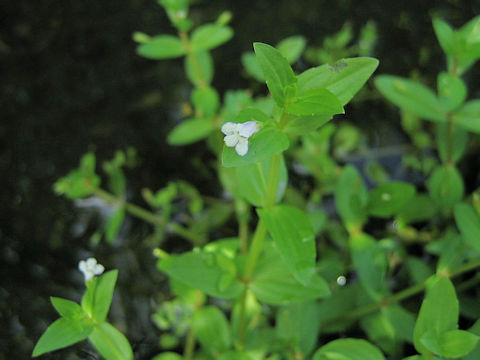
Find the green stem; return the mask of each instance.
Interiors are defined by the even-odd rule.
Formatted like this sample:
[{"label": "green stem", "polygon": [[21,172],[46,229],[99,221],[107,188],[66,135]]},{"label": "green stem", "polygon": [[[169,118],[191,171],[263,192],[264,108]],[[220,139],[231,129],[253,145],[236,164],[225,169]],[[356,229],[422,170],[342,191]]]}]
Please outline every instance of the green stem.
[{"label": "green stem", "polygon": [[192,327],[190,328],[187,334],[187,335],[184,348],[184,359],[187,360],[192,360],[193,358],[194,351],[196,339],[196,334]]},{"label": "green stem", "polygon": [[[427,286],[431,280],[431,276],[423,282],[412,286],[399,292],[398,293],[387,298],[378,303],[367,305],[356,309],[338,317],[330,319],[322,323],[322,326],[327,326],[337,322],[357,319],[369,314],[375,312],[383,307],[391,305],[406,299],[423,291]],[[469,262],[447,273],[443,274],[444,275],[452,278],[474,269],[480,267],[480,260],[477,259]]]},{"label": "green stem", "polygon": [[153,213],[138,206],[127,202],[101,189],[97,189],[94,194],[110,204],[120,204],[125,207],[125,210],[134,216],[156,226],[161,226],[166,227],[166,229],[188,240],[195,245],[203,244],[207,240],[198,235],[193,233],[187,229],[178,224],[172,223],[166,223],[163,218],[154,214]]}]

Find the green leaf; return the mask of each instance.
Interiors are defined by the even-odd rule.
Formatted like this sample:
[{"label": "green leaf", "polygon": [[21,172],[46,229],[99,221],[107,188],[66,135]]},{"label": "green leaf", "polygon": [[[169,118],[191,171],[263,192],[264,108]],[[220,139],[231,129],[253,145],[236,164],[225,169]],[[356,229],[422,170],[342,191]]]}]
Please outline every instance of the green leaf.
[{"label": "green leaf", "polygon": [[195,52],[207,50],[215,48],[221,45],[231,39],[233,35],[233,30],[229,27],[224,25],[216,24],[206,24],[199,27],[193,31],[191,39],[191,46],[193,51]]},{"label": "green leaf", "polygon": [[299,59],[305,49],[306,41],[303,36],[292,36],[282,40],[278,43],[276,47],[279,52],[286,58],[289,64],[292,64]]},{"label": "green leaf", "polygon": [[188,119],[183,121],[172,130],[169,134],[167,138],[167,142],[171,145],[187,145],[201,140],[206,137],[212,132],[215,127],[213,120],[209,118],[205,119],[202,118],[198,119]]},{"label": "green leaf", "polygon": [[467,95],[467,91],[466,87],[460,77],[454,76],[444,72],[442,72],[438,75],[437,84],[439,99],[445,111],[449,111],[453,110],[463,103]]},{"label": "green leaf", "polygon": [[434,330],[431,330],[424,334],[421,340],[423,345],[432,352],[443,357],[452,358],[459,358],[467,355],[474,349],[478,342],[479,337],[467,331],[459,330],[451,330],[443,333],[437,337]]},{"label": "green leaf", "polygon": [[101,355],[107,360],[133,360],[133,351],[128,341],[124,335],[114,327],[108,323],[104,322],[100,322],[102,323],[96,324],[92,332],[88,338]]},{"label": "green leaf", "polygon": [[332,71],[328,65],[324,65],[307,70],[298,76],[298,91],[297,95],[301,95],[311,89],[325,88],[334,94],[340,101],[342,106],[348,103],[353,97],[363,86],[373,73],[378,66],[378,60],[373,58],[362,57],[341,60],[347,65],[339,71]]},{"label": "green leaf", "polygon": [[332,115],[318,115],[310,116],[312,115],[305,116],[301,116],[289,115],[285,126],[282,131],[292,135],[305,135],[312,132],[316,130],[328,122],[332,119]]},{"label": "green leaf", "polygon": [[174,58],[182,56],[186,54],[185,48],[182,42],[178,37],[170,35],[161,35],[152,38],[149,42],[144,43],[140,44],[137,48],[137,53],[141,56],[151,59],[155,59],[158,60],[163,59]]},{"label": "green leaf", "polygon": [[286,205],[278,205],[273,207],[264,209],[257,209],[258,217],[264,222],[280,253],[284,262],[285,262],[297,280],[305,286],[308,285],[315,271],[316,249],[313,228],[307,215],[301,210],[292,206]]},{"label": "green leaf", "polygon": [[166,352],[155,356],[152,360],[183,360],[184,358],[176,353],[170,352]]},{"label": "green leaf", "polygon": [[33,351],[32,356],[34,357],[39,356],[45,353],[66,347],[85,339],[89,336],[93,329],[93,324],[84,318],[75,320],[68,318],[61,318],[53,322],[42,335],[38,341]]},{"label": "green leaf", "polygon": [[219,106],[220,99],[218,94],[216,90],[211,87],[203,87],[199,88],[195,88],[192,93],[192,101],[195,107],[195,111],[196,117],[202,118],[206,117],[210,117],[214,116]]},{"label": "green leaf", "polygon": [[77,319],[86,317],[86,313],[81,307],[80,305],[72,301],[66,299],[55,297],[50,297],[50,301],[56,310],[62,317],[74,320]]},{"label": "green leaf", "polygon": [[368,195],[368,214],[379,217],[391,217],[401,210],[401,209],[408,201],[412,199],[416,191],[414,186],[408,183],[392,181],[392,182],[385,183],[372,190]]},{"label": "green leaf", "polygon": [[303,303],[292,304],[282,307],[277,314],[276,321],[276,329],[277,337],[291,344],[291,347],[296,350],[295,353],[300,352],[305,358],[312,351],[317,342],[317,338],[319,333],[320,325],[319,321],[312,321],[312,319],[319,319],[320,317],[319,305],[315,302],[309,302]]},{"label": "green leaf", "polygon": [[247,73],[255,79],[260,82],[265,82],[265,80],[262,69],[254,53],[252,52],[246,52],[242,54],[241,61]]},{"label": "green leaf", "polygon": [[445,53],[446,54],[451,56],[455,55],[455,33],[451,26],[447,23],[439,18],[435,18],[433,21],[433,25],[435,33],[440,44],[440,45]]},{"label": "green leaf", "polygon": [[[258,163],[245,166],[240,166],[235,168],[237,187],[238,185],[239,195],[246,199],[248,202],[257,207],[263,207],[266,199],[268,179],[270,166],[270,159],[268,159]],[[280,201],[284,194],[287,186],[287,179],[288,175],[284,160],[282,155],[282,160],[280,166],[278,184],[279,183],[276,200]]]},{"label": "green leaf", "polygon": [[297,115],[326,115],[343,114],[344,110],[342,105],[335,95],[333,95],[328,89],[312,89],[305,92],[300,96],[297,97],[286,105],[285,111],[290,114]]},{"label": "green leaf", "polygon": [[411,198],[400,210],[397,214],[397,220],[404,224],[408,224],[412,223],[419,222],[431,219],[437,211],[437,206],[433,199],[427,195],[423,194],[418,194]]},{"label": "green leaf", "polygon": [[188,54],[185,58],[185,70],[186,74],[189,79],[196,87],[200,87],[206,84],[210,84],[213,78],[214,69],[213,64],[212,57],[208,51],[200,51],[193,54]]},{"label": "green leaf", "polygon": [[457,125],[469,131],[476,133],[480,133],[480,100],[473,100],[468,102],[455,112],[452,117],[453,122]]},{"label": "green leaf", "polygon": [[[322,301],[319,306],[320,312],[319,316],[321,331],[323,333],[331,333],[344,332],[355,320],[348,319],[344,320],[332,321],[333,319],[337,319],[347,313],[354,310],[357,305],[357,294],[360,293],[358,283],[356,284],[335,289],[330,296]],[[362,296],[365,293],[361,292]]]},{"label": "green leaf", "polygon": [[261,162],[269,158],[274,154],[281,153],[289,147],[289,141],[287,135],[281,131],[270,126],[264,126],[260,131],[249,138],[249,149],[247,154],[243,156],[238,155],[233,147],[228,147],[224,145],[222,156],[222,165],[226,167],[243,166],[256,163]]},{"label": "green leaf", "polygon": [[445,214],[449,213],[452,209],[454,205],[462,200],[464,193],[464,185],[462,177],[456,167],[447,165],[441,165],[436,167],[427,182],[427,187],[432,198],[436,201],[438,206],[442,209]]},{"label": "green leaf", "polygon": [[257,42],[253,45],[256,56],[264,75],[269,90],[276,103],[281,107],[283,106],[286,99],[285,88],[289,85],[295,84],[298,81],[288,62],[279,51],[269,45]]},{"label": "green leaf", "polygon": [[335,202],[337,210],[343,222],[348,229],[360,228],[367,218],[365,210],[367,203],[367,191],[364,183],[358,171],[352,165],[347,165],[342,172],[335,188]]},{"label": "green leaf", "polygon": [[159,260],[158,265],[159,269],[166,273],[171,277],[192,287],[200,290],[211,296],[222,298],[235,298],[239,296],[244,286],[235,278],[231,279],[229,286],[225,287],[221,287],[222,276],[229,273],[223,269],[217,261],[215,254],[203,251],[197,251],[195,252],[187,252],[180,255],[171,256],[164,260]]},{"label": "green leaf", "polygon": [[454,214],[457,225],[463,238],[465,242],[471,246],[478,252],[480,252],[480,217],[473,207],[467,204],[463,203],[457,203],[454,208]]},{"label": "green leaf", "polygon": [[250,289],[259,300],[266,303],[275,305],[306,301],[326,297],[331,293],[326,282],[319,276],[315,274],[312,278],[309,286],[304,286],[293,277],[287,266],[283,261],[277,249],[270,244],[267,244],[253,275]]},{"label": "green leaf", "polygon": [[101,322],[105,320],[109,310],[112,299],[116,281],[118,276],[118,270],[111,270],[98,277],[94,277],[89,284],[85,293],[82,299],[81,305],[84,311],[93,319],[98,322]]},{"label": "green leaf", "polygon": [[375,83],[378,90],[390,101],[404,110],[425,119],[437,122],[446,122],[446,116],[442,105],[433,92],[428,88],[422,84],[406,79],[399,77],[387,75],[376,76]]},{"label": "green leaf", "polygon": [[120,206],[120,207],[116,209],[112,216],[109,219],[106,225],[106,229],[105,234],[106,238],[109,243],[113,243],[123,222],[125,215],[125,211],[126,211],[124,206]]},{"label": "green leaf", "polygon": [[366,341],[361,339],[345,338],[332,341],[320,348],[314,355],[312,360],[385,360],[385,358],[378,348]]},{"label": "green leaf", "polygon": [[205,349],[207,349],[212,352],[223,351],[227,350],[231,345],[231,336],[229,324],[223,312],[222,312],[217,308],[212,306],[208,306],[195,311],[192,324],[199,341]]},{"label": "green leaf", "polygon": [[441,160],[446,163],[451,162],[455,163],[459,161],[462,157],[467,147],[468,139],[468,134],[465,130],[460,127],[453,124],[442,123],[437,125],[437,146]]},{"label": "green leaf", "polygon": [[422,341],[423,336],[429,331],[433,331],[433,333],[438,339],[443,332],[456,329],[459,315],[459,306],[454,287],[449,278],[437,278],[435,282],[428,288],[426,296],[421,306],[414,330],[414,346],[419,353],[428,353],[428,349],[425,346]]}]

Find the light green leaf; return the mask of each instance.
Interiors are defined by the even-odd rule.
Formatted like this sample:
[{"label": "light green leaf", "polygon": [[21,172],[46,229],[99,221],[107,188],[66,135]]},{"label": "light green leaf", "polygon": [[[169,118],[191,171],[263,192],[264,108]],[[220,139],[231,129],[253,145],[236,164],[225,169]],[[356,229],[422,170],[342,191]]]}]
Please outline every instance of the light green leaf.
[{"label": "light green leaf", "polygon": [[378,348],[366,341],[361,339],[346,338],[332,341],[320,348],[314,355],[312,360],[382,360],[386,359]]},{"label": "light green leaf", "polygon": [[468,102],[459,109],[454,113],[452,119],[455,124],[469,131],[476,133],[480,133],[480,100],[473,100]]},{"label": "light green leaf", "polygon": [[411,198],[400,210],[397,214],[397,220],[404,224],[407,224],[424,221],[430,219],[434,216],[437,211],[437,206],[435,202],[432,198],[427,195],[423,194],[418,194]]},{"label": "light green leaf", "polygon": [[243,156],[238,155],[233,147],[228,147],[224,145],[222,156],[222,165],[226,167],[243,166],[260,162],[271,157],[271,155],[283,152],[289,147],[289,141],[287,135],[281,131],[270,126],[264,126],[260,131],[249,138],[249,149],[247,154]]},{"label": "light green leaf", "polygon": [[225,288],[220,287],[223,274],[228,273],[218,263],[214,253],[202,251],[188,252],[179,255],[171,256],[164,260],[160,260],[157,265],[159,269],[166,273],[171,277],[192,287],[200,290],[211,296],[222,298],[235,298],[239,296],[244,286],[235,278],[231,279],[229,286]]},{"label": "light green leaf", "polygon": [[182,42],[178,37],[170,35],[161,35],[154,37],[148,42],[140,44],[137,48],[137,53],[141,56],[151,59],[157,59],[155,60],[163,59],[174,58],[182,56],[186,54],[186,51]]},{"label": "light green leaf", "polygon": [[194,85],[198,87],[203,86],[206,84],[210,84],[213,78],[214,71],[212,57],[208,51],[200,51],[193,54],[188,54],[185,58],[185,71],[189,79]]},{"label": "light green leaf", "polygon": [[433,19],[433,27],[438,40],[444,52],[448,55],[454,56],[455,52],[455,32],[449,24],[438,18]]},{"label": "light green leaf", "polygon": [[305,116],[301,116],[289,115],[285,126],[282,131],[292,135],[305,135],[312,132],[316,130],[328,122],[332,119],[332,115],[318,115],[310,116],[312,115]]},{"label": "light green leaf", "polygon": [[199,88],[195,88],[192,93],[192,103],[194,104],[196,117],[202,118],[206,117],[210,117],[214,116],[219,106],[220,101],[219,96],[217,92],[214,88],[210,87],[201,87]]},{"label": "light green leaf", "polygon": [[276,329],[277,337],[291,344],[292,348],[299,352],[305,357],[312,351],[317,342],[317,337],[319,332],[320,324],[318,321],[312,321],[312,319],[319,319],[320,317],[319,305],[315,302],[302,303],[292,304],[282,307],[277,314],[276,321]]},{"label": "light green leaf", "polygon": [[170,352],[167,352],[156,355],[153,359],[152,357],[152,360],[183,360],[184,358],[176,353]]},{"label": "light green leaf", "polygon": [[293,277],[289,270],[287,265],[283,262],[277,249],[271,244],[267,244],[253,275],[250,289],[259,300],[266,303],[275,305],[292,303],[306,301],[326,297],[331,293],[326,282],[319,275],[314,275],[308,287],[304,286]]},{"label": "light green leaf", "polygon": [[427,187],[432,198],[436,201],[438,206],[442,209],[445,214],[449,213],[457,202],[462,200],[464,193],[464,185],[462,177],[456,167],[447,165],[441,165],[436,167],[427,182]]},{"label": "light green leaf", "polygon": [[278,105],[282,107],[284,104],[286,98],[285,89],[288,86],[296,83],[297,79],[288,62],[278,50],[266,44],[260,43],[254,43],[254,49],[256,56],[264,75],[269,90],[273,98]]},{"label": "light green leaf", "polygon": [[98,322],[101,322],[105,320],[109,310],[112,299],[116,281],[118,276],[118,270],[111,270],[98,277],[94,277],[89,284],[86,291],[83,296],[81,304],[83,309],[90,317]]},{"label": "light green leaf", "polygon": [[459,315],[459,306],[454,287],[449,278],[437,278],[433,284],[428,288],[426,296],[421,306],[414,330],[414,346],[419,353],[428,353],[428,349],[425,346],[422,341],[423,336],[429,331],[433,331],[433,333],[438,339],[443,332],[456,329]]},{"label": "light green leaf", "polygon": [[342,60],[346,65],[342,70],[336,71],[330,69],[329,65],[324,65],[307,70],[298,76],[298,91],[297,95],[301,95],[311,89],[325,88],[334,94],[340,101],[342,106],[348,103],[353,97],[363,86],[373,73],[377,67],[379,63],[377,59],[365,57],[359,57],[357,58],[351,58]]},{"label": "light green leaf", "polygon": [[106,225],[105,235],[106,237],[107,242],[112,243],[113,243],[123,222],[125,215],[125,207],[123,206],[118,207],[109,219]]},{"label": "light green leaf", "polygon": [[438,336],[436,335],[434,329],[425,333],[421,340],[423,345],[432,352],[443,357],[450,358],[459,358],[467,355],[474,349],[478,342],[479,337],[467,331],[459,330],[453,330],[447,331]]},{"label": "light green leaf", "polygon": [[445,111],[449,111],[453,110],[463,103],[467,95],[467,91],[466,87],[460,77],[454,76],[444,72],[441,72],[438,76],[437,80],[437,84],[439,100],[442,104]]},{"label": "light green leaf", "polygon": [[66,347],[85,339],[89,336],[93,329],[93,324],[86,319],[87,318],[73,320],[69,318],[60,318],[50,325],[37,342],[32,354],[33,357],[39,356],[45,353]]},{"label": "light green leaf", "polygon": [[264,222],[280,253],[284,261],[297,280],[305,286],[308,285],[315,271],[316,249],[314,232],[310,221],[307,215],[301,210],[292,206],[286,205],[278,205],[273,207],[264,209],[256,209],[260,219]]},{"label": "light green leaf", "polygon": [[376,76],[375,83],[378,90],[390,101],[404,110],[425,119],[437,122],[446,122],[446,117],[445,112],[442,105],[433,92],[428,88],[422,84],[406,79],[394,76],[386,75]]},{"label": "light green leaf", "polygon": [[213,130],[215,126],[211,118],[201,118],[199,119],[188,119],[183,121],[178,125],[170,132],[168,136],[167,141],[170,145],[185,145],[193,143],[202,139],[208,136]]},{"label": "light green leaf", "polygon": [[216,24],[206,24],[199,27],[193,31],[191,38],[191,42],[192,50],[195,52],[207,50],[215,48],[221,45],[231,39],[233,35],[233,30],[229,27],[224,25]]},{"label": "light green leaf", "polygon": [[307,91],[306,91],[301,95],[297,97],[286,105],[285,111],[290,114],[297,115],[326,115],[343,114],[344,110],[342,105],[335,95],[333,95],[328,89],[312,89]]},{"label": "light green leaf", "polygon": [[241,61],[247,73],[255,79],[260,82],[265,82],[265,78],[264,77],[263,72],[257,59],[254,53],[252,52],[246,52],[242,54]]},{"label": "light green leaf", "polygon": [[278,43],[276,47],[279,52],[286,58],[289,64],[293,64],[302,54],[305,48],[306,42],[305,38],[302,36],[292,36],[282,40]]},{"label": "light green leaf", "polygon": [[128,341],[124,335],[114,327],[108,323],[104,322],[100,322],[102,323],[96,324],[92,332],[88,338],[101,355],[107,360],[133,360],[133,351]]},{"label": "light green leaf", "polygon": [[476,212],[473,207],[467,204],[463,203],[457,203],[454,208],[454,214],[457,225],[463,238],[465,242],[471,246],[478,252],[480,252],[480,216]]},{"label": "light green leaf", "polygon": [[343,170],[335,188],[335,202],[337,210],[343,222],[348,229],[354,229],[362,226],[362,225],[367,219],[365,208],[367,204],[367,191],[364,183],[358,171],[352,165],[347,165]]},{"label": "light green leaf", "polygon": [[468,133],[462,128],[453,124],[442,123],[437,125],[437,146],[439,153],[440,157],[443,162],[447,163],[451,162],[455,163],[459,161],[462,157],[467,147],[468,139]]},{"label": "light green leaf", "polygon": [[[270,159],[268,159],[258,163],[245,166],[240,166],[235,168],[236,180],[240,196],[244,197],[248,202],[257,207],[263,207],[266,199],[269,170],[270,168]],[[276,200],[280,201],[284,194],[287,186],[287,181],[288,175],[284,160],[282,155],[282,159],[279,172],[279,183]]]},{"label": "light green leaf", "polygon": [[368,194],[368,214],[379,217],[391,217],[401,210],[401,209],[408,201],[412,199],[416,191],[414,186],[410,184],[402,182],[393,181],[379,185]]},{"label": "light green leaf", "polygon": [[205,349],[207,349],[212,352],[223,351],[227,350],[231,344],[231,335],[228,322],[224,314],[217,308],[212,306],[208,306],[195,311],[193,318],[192,326],[195,331],[199,341]]},{"label": "light green leaf", "polygon": [[50,297],[50,301],[56,310],[62,317],[74,320],[77,319],[86,317],[86,313],[81,307],[80,305],[72,301],[66,299],[55,297]]}]

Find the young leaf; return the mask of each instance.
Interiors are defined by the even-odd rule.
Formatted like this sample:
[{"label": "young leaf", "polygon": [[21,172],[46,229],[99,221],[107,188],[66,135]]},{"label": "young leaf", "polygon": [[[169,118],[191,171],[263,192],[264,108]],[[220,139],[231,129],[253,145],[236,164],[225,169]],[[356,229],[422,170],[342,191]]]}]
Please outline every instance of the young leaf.
[{"label": "young leaf", "polygon": [[275,128],[268,126],[266,126],[257,133],[252,136],[249,140],[249,148],[248,153],[244,156],[238,155],[233,147],[224,146],[222,156],[222,165],[226,167],[243,166],[260,162],[271,157],[271,155],[283,152],[289,147],[289,141],[287,135],[281,131]]},{"label": "young leaf", "polygon": [[128,341],[124,335],[114,327],[108,323],[102,322],[95,325],[94,329],[88,337],[91,342],[101,355],[107,360],[133,360],[133,351]]},{"label": "young leaf", "polygon": [[328,65],[324,65],[307,70],[298,76],[298,96],[302,95],[309,90],[313,89],[324,88],[333,93],[339,100],[343,106],[349,102],[353,97],[363,86],[373,73],[378,66],[379,61],[373,58],[361,57],[341,60],[347,65],[344,68],[337,72],[330,69]]},{"label": "young leaf", "polygon": [[119,206],[113,214],[109,219],[106,225],[106,229],[105,233],[106,239],[109,243],[113,243],[122,224],[125,216],[125,211],[126,211],[124,206]]},{"label": "young leaf", "polygon": [[312,360],[331,360],[335,359],[342,360],[385,360],[385,358],[378,348],[366,341],[361,339],[345,338],[332,341],[320,348],[314,355]]},{"label": "young leaf", "polygon": [[264,77],[262,69],[254,53],[252,52],[246,52],[242,54],[241,61],[247,73],[255,79],[260,82],[265,82],[265,77]]},{"label": "young leaf", "polygon": [[416,191],[414,186],[410,184],[402,182],[396,182],[392,181],[392,182],[382,184],[371,191],[368,196],[368,214],[379,217],[389,217],[395,214],[414,196]]},{"label": "young leaf", "polygon": [[192,83],[197,87],[210,84],[213,78],[213,73],[214,73],[212,57],[208,51],[200,51],[193,54],[188,54],[185,58],[185,71],[187,76]]},{"label": "young leaf", "polygon": [[289,85],[297,83],[297,79],[287,60],[283,57],[279,51],[269,45],[261,43],[254,43],[254,49],[256,56],[264,75],[269,90],[276,103],[281,107],[283,106],[286,98],[285,89]]},{"label": "young leaf", "polygon": [[446,116],[442,105],[433,92],[428,88],[422,84],[406,79],[394,76],[386,75],[382,75],[375,78],[375,84],[378,90],[390,101],[404,110],[425,119],[437,122],[446,122]]},{"label": "young leaf", "polygon": [[194,104],[196,117],[203,118],[207,118],[214,116],[219,106],[219,96],[217,92],[214,88],[210,87],[203,87],[199,88],[195,88],[192,93],[192,103]]},{"label": "young leaf", "polygon": [[333,95],[328,89],[313,89],[306,91],[301,95],[296,97],[292,102],[288,103],[285,110],[288,114],[299,115],[327,115],[331,116],[335,114],[343,114],[344,110],[342,105],[335,95]]},{"label": "young leaf", "polygon": [[278,305],[306,301],[326,297],[330,294],[329,288],[324,279],[315,274],[312,278],[308,286],[304,286],[295,279],[288,269],[288,266],[283,262],[279,253],[270,243],[265,248],[256,268],[250,285],[250,289],[259,300],[268,304]]},{"label": "young leaf", "polygon": [[453,56],[455,55],[455,32],[448,23],[436,17],[433,21],[433,27],[438,40],[445,54]]},{"label": "young leaf", "polygon": [[459,315],[459,306],[454,287],[449,278],[438,278],[427,290],[426,296],[421,306],[414,330],[414,346],[419,353],[427,353],[429,351],[422,341],[423,336],[429,331],[433,331],[433,334],[438,340],[443,332],[456,329]]},{"label": "young leaf", "polygon": [[137,48],[137,53],[141,56],[151,59],[155,59],[158,60],[163,59],[174,58],[182,56],[186,54],[186,51],[182,42],[178,37],[170,35],[161,35],[152,38],[149,42],[144,43],[140,44]]},{"label": "young leaf", "polygon": [[452,119],[454,123],[469,131],[476,133],[480,133],[480,100],[473,100],[468,102],[459,109],[454,113]]},{"label": "young leaf", "polygon": [[313,228],[307,215],[301,210],[292,206],[284,205],[278,205],[271,208],[261,209],[256,209],[260,219],[264,222],[278,249],[284,261],[297,280],[305,286],[308,285],[315,271],[316,249],[314,238]]},{"label": "young leaf", "polygon": [[213,130],[215,126],[211,118],[201,118],[199,119],[188,119],[183,121],[172,130],[169,134],[167,138],[167,142],[171,145],[187,145],[201,140],[209,135]]},{"label": "young leaf", "polygon": [[454,208],[454,214],[457,225],[463,238],[465,242],[471,246],[478,252],[480,252],[480,216],[476,212],[470,205],[463,203],[458,203]]},{"label": "young leaf", "polygon": [[453,110],[463,103],[467,95],[467,91],[466,87],[460,77],[454,76],[444,72],[441,72],[438,76],[437,80],[437,84],[439,99],[445,111],[449,111]]},{"label": "young leaf", "polygon": [[292,36],[282,40],[278,43],[276,47],[279,52],[286,58],[289,64],[293,64],[300,57],[303,52],[305,48],[306,42],[305,38],[302,36]]},{"label": "young leaf", "polygon": [[116,281],[118,276],[118,270],[112,270],[100,276],[93,278],[82,299],[81,305],[84,311],[93,319],[98,322],[101,322],[105,320],[109,310],[112,299]]},{"label": "young leaf", "polygon": [[444,165],[437,166],[428,180],[427,185],[430,195],[437,203],[438,206],[442,209],[444,213],[449,213],[456,203],[462,200],[464,193],[464,185],[462,176],[454,166]]},{"label": "young leaf", "polygon": [[199,341],[206,350],[207,348],[210,352],[225,351],[231,346],[231,336],[229,324],[224,314],[217,308],[212,306],[208,306],[195,311],[192,324]]},{"label": "young leaf", "polygon": [[192,33],[191,42],[192,50],[195,52],[207,50],[215,48],[221,45],[231,39],[233,35],[233,31],[230,27],[218,24],[206,24],[199,27]]},{"label": "young leaf", "polygon": [[87,338],[93,330],[93,324],[85,318],[77,319],[64,318],[62,317],[50,325],[37,342],[32,354],[33,357],[39,356],[45,353],[66,347],[76,343]]},{"label": "young leaf", "polygon": [[81,306],[74,302],[66,299],[55,297],[50,297],[50,301],[56,310],[62,317],[74,320],[74,319],[78,319],[86,316],[85,311],[81,307]]}]

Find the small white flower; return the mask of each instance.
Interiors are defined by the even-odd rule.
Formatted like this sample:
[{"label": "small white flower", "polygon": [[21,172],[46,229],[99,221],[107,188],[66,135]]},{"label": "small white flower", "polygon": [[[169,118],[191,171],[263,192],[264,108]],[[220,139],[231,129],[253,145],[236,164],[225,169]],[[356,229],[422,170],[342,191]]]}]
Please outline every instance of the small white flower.
[{"label": "small white flower", "polygon": [[248,138],[252,136],[255,133],[259,131],[259,127],[256,121],[247,121],[249,122],[241,123],[227,122],[222,126],[221,131],[226,135],[224,139],[226,146],[230,147],[234,147],[238,155],[243,156],[248,153],[249,143]]},{"label": "small white flower", "polygon": [[104,271],[104,266],[100,264],[97,264],[97,260],[94,258],[90,258],[85,261],[84,260],[80,261],[78,266],[79,270],[83,273],[86,281],[88,281],[92,279],[95,275],[99,275],[103,273]]}]

